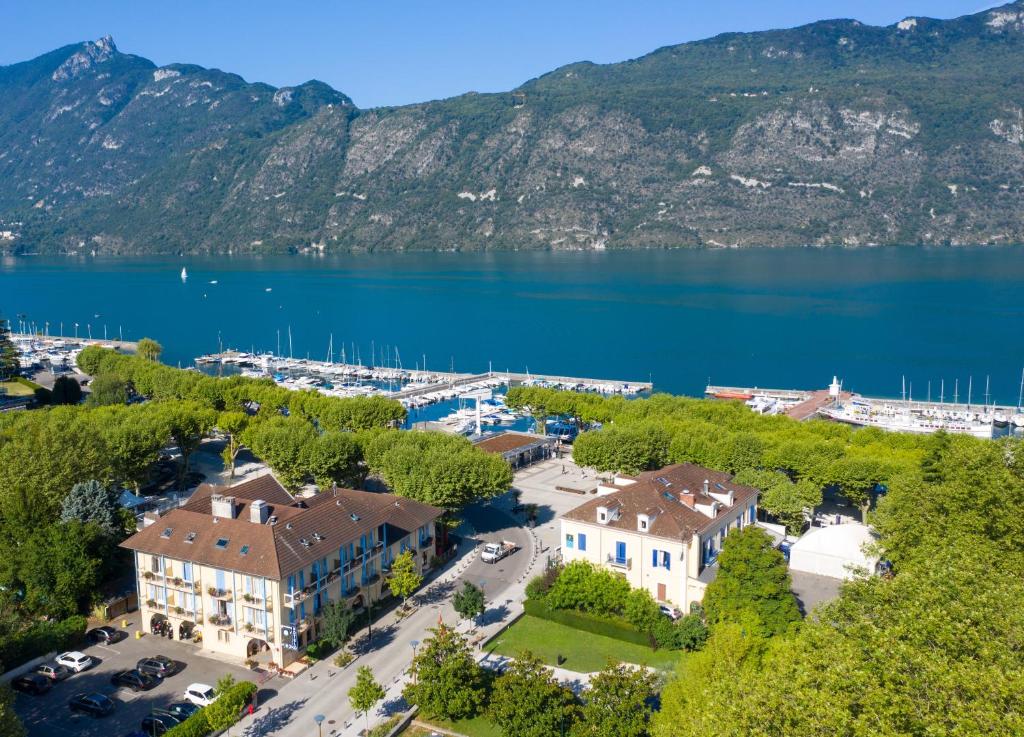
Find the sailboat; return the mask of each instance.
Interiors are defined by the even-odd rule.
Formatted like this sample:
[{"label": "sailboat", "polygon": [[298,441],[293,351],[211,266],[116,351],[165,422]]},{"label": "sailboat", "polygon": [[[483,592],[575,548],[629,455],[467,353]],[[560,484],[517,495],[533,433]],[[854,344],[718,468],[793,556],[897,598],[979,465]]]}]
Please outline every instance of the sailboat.
[{"label": "sailboat", "polygon": [[180,277],[183,282],[187,281],[188,277],[187,269],[184,266],[181,271]]}]

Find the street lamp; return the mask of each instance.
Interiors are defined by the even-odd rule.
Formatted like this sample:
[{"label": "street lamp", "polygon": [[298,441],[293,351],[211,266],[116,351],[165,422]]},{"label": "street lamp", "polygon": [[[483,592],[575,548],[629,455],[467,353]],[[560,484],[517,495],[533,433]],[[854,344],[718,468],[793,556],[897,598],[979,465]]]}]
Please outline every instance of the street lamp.
[{"label": "street lamp", "polygon": [[318,737],[322,737],[322,724],[326,717],[322,714],[318,714],[314,716],[314,720],[318,728]]},{"label": "street lamp", "polygon": [[[416,654],[420,641],[415,639],[410,642],[413,652],[413,660],[415,661]],[[415,685],[417,681],[416,673],[417,675],[417,670],[414,662],[413,662],[412,667],[414,683]]]}]

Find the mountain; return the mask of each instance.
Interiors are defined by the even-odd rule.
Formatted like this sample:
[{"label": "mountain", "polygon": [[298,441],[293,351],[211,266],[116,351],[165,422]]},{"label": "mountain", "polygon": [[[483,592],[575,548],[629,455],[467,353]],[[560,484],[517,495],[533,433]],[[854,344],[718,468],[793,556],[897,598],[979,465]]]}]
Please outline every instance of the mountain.
[{"label": "mountain", "polygon": [[885,29],[849,20],[826,21],[788,30],[735,34],[663,48],[627,63],[567,65],[503,94],[474,94],[402,107],[358,110],[349,98],[318,81],[277,89],[224,72],[180,63],[163,67],[117,50],[111,38],[70,46],[0,71],[0,248],[13,253],[55,252],[153,253],[379,249],[596,248],[813,244],[954,244],[1024,242],[1024,2],[951,20],[909,18]]}]

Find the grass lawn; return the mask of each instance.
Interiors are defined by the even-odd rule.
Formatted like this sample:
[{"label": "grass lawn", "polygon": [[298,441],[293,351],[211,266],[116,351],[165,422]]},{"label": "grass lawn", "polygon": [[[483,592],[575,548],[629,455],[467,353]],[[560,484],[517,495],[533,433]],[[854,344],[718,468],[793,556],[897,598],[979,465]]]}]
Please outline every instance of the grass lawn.
[{"label": "grass lawn", "polygon": [[5,389],[8,396],[30,396],[34,394],[34,390],[32,388],[16,382],[0,382],[0,389]]},{"label": "grass lawn", "polygon": [[[484,717],[477,717],[472,719],[450,722],[443,720],[429,720],[442,729],[448,729],[468,737],[501,737],[501,733],[498,728]],[[431,736],[431,730],[412,725],[403,733],[404,737],[427,737]]]},{"label": "grass lawn", "polygon": [[680,653],[667,650],[652,651],[650,648],[579,630],[550,621],[525,615],[488,645],[488,649],[500,654],[514,657],[524,650],[528,650],[549,665],[558,665],[557,660],[559,654],[565,659],[561,667],[578,672],[589,672],[598,671],[606,667],[609,659],[650,666],[659,669],[673,668],[678,660]]}]

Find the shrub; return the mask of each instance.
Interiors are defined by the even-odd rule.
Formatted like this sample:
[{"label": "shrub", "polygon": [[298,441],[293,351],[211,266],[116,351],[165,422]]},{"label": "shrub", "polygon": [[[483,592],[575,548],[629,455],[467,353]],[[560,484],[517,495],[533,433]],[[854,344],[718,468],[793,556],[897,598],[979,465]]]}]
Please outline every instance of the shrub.
[{"label": "shrub", "polygon": [[257,689],[256,683],[244,681],[232,685],[226,689],[214,703],[197,712],[180,724],[173,727],[165,733],[165,737],[205,737],[215,731],[227,729],[238,721],[246,704],[251,700]]},{"label": "shrub", "polygon": [[398,723],[401,719],[401,715],[397,714],[377,725],[370,730],[367,737],[386,737],[390,732]]},{"label": "shrub", "polygon": [[545,597],[558,578],[561,571],[560,567],[547,568],[544,573],[537,576],[532,579],[528,583],[525,591],[528,599],[541,599]]},{"label": "shrub", "polygon": [[44,622],[37,622],[5,639],[0,641],[0,661],[5,668],[9,669],[49,652],[66,650],[81,641],[87,628],[87,617],[76,615],[60,621]]},{"label": "shrub", "polygon": [[354,654],[347,650],[341,652],[333,658],[333,663],[336,667],[343,668],[350,664],[355,658]]},{"label": "shrub", "polygon": [[565,566],[548,592],[546,599],[550,609],[571,609],[602,614],[617,614],[622,612],[630,589],[629,583],[620,575],[597,567],[586,561],[574,561]]},{"label": "shrub", "polygon": [[543,619],[584,631],[639,645],[650,646],[650,639],[648,635],[637,630],[624,620],[617,617],[562,609],[551,609],[542,601],[528,600],[524,603],[524,613]]}]

